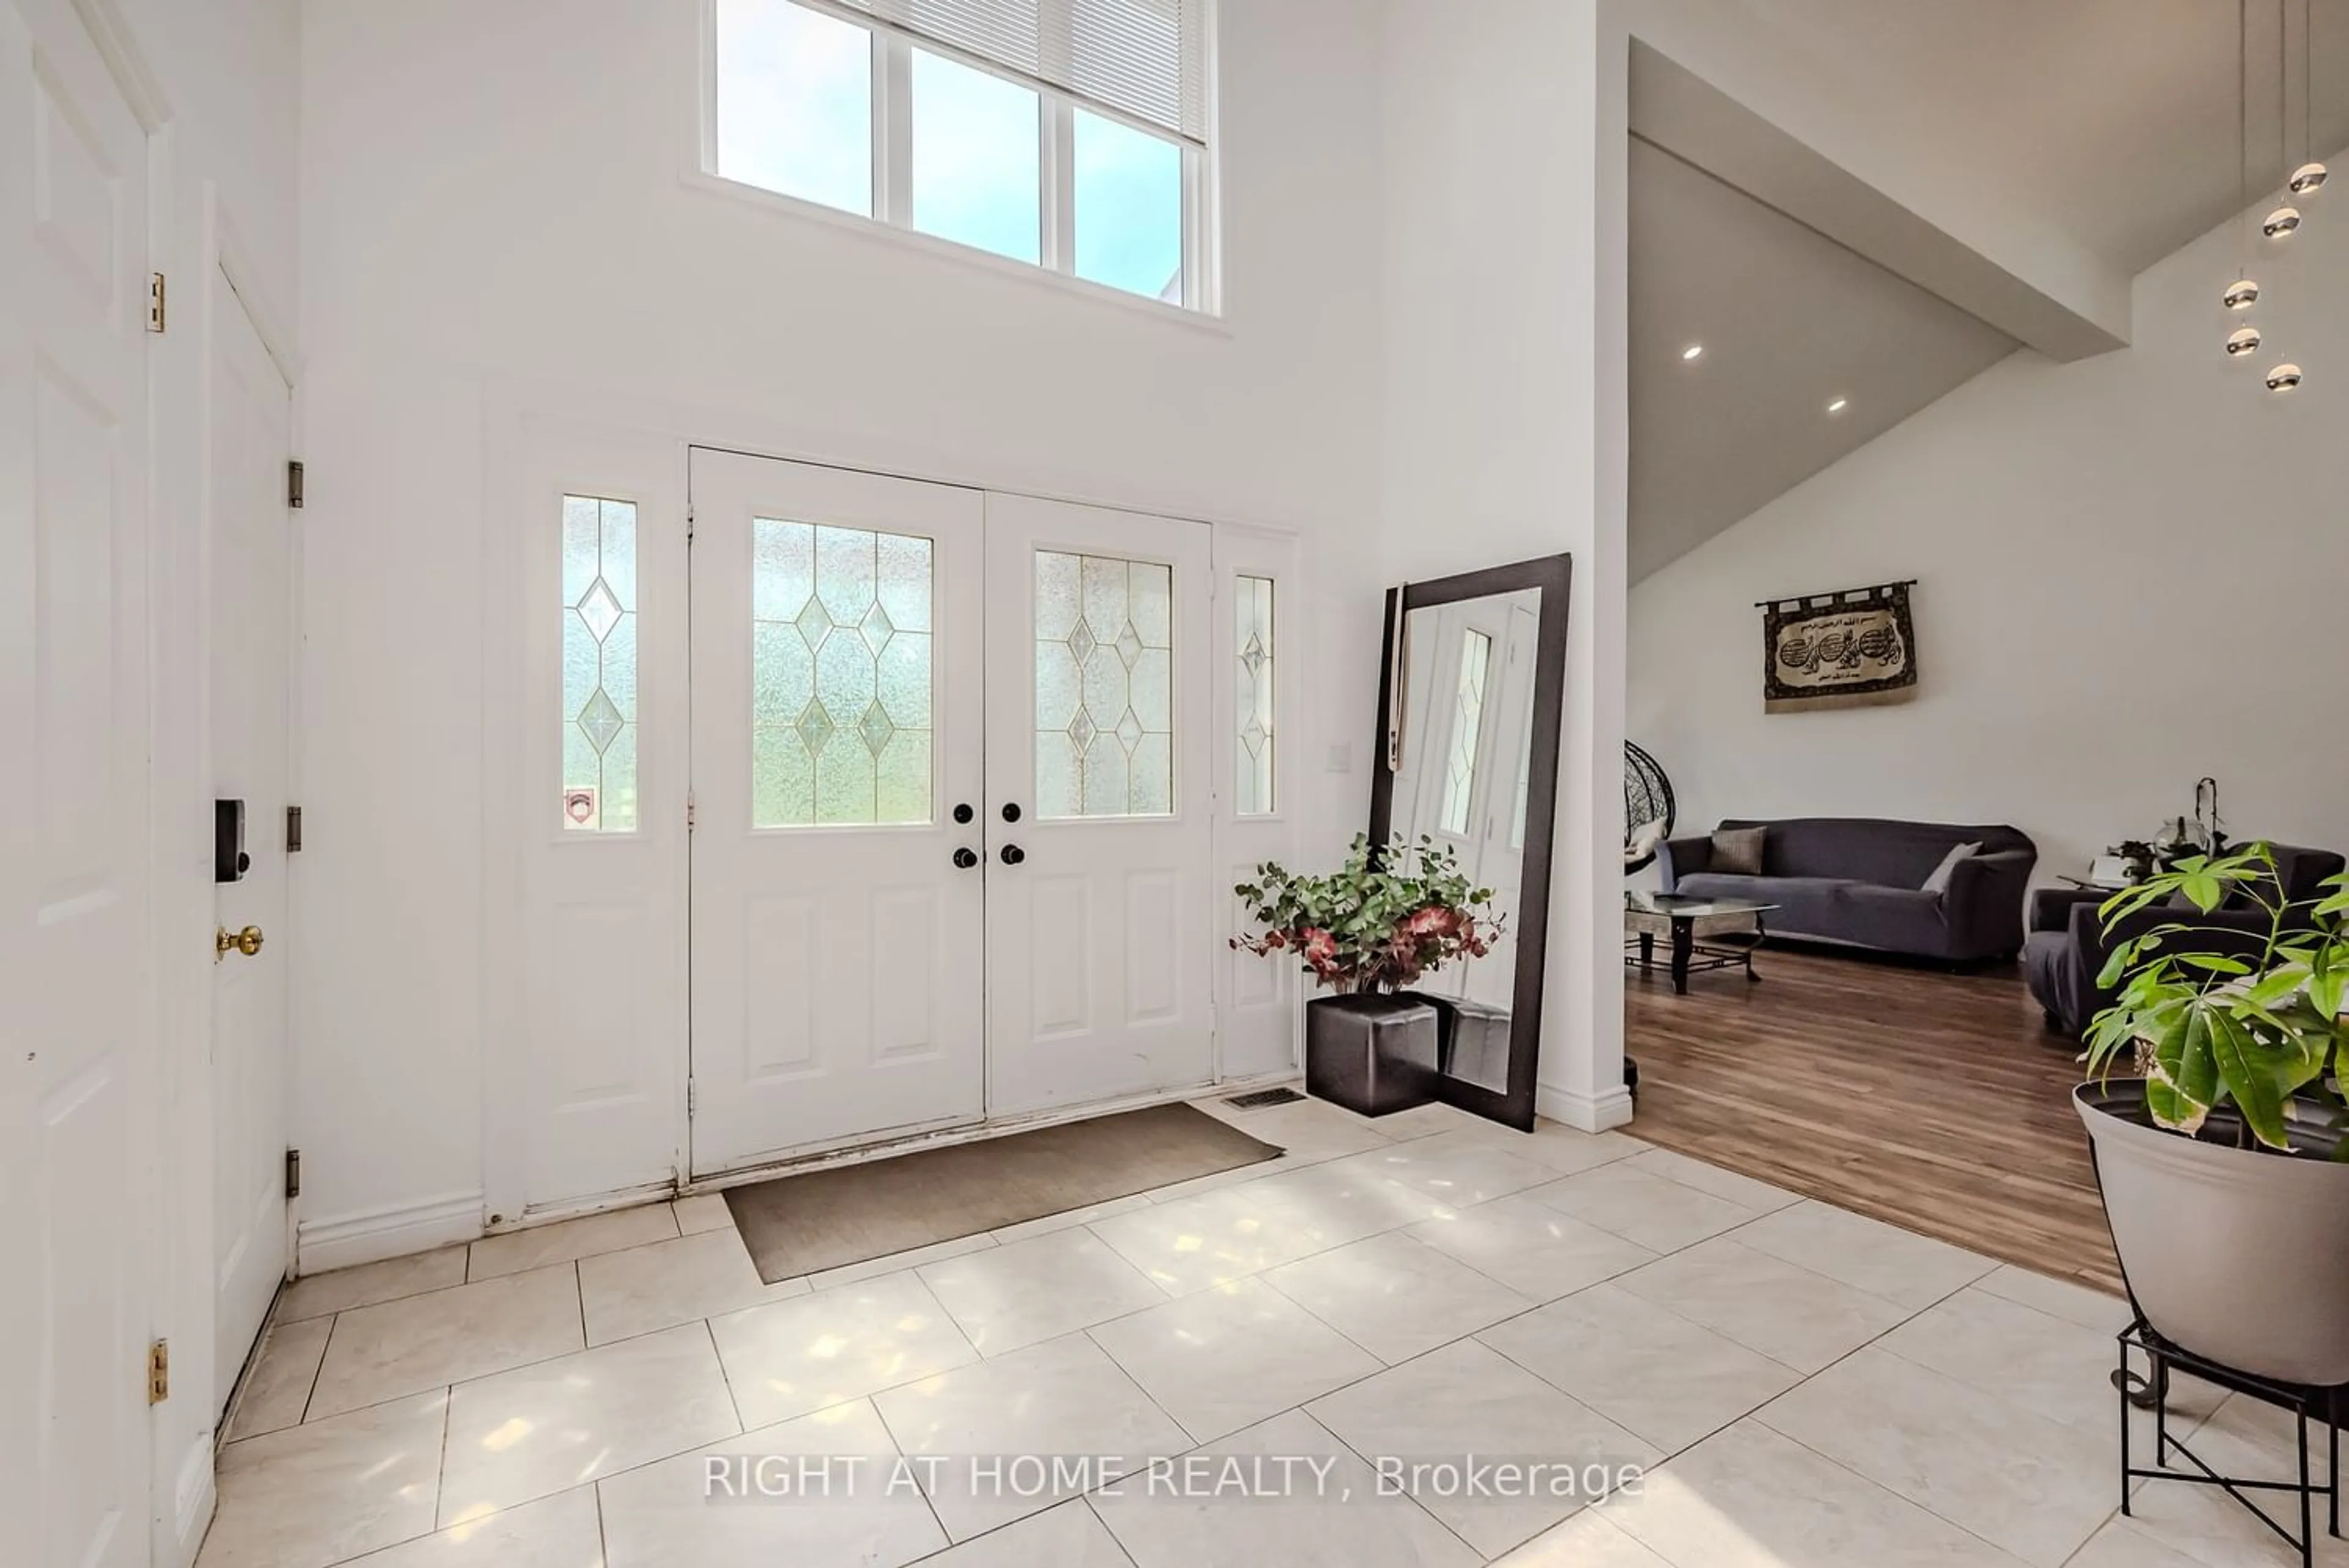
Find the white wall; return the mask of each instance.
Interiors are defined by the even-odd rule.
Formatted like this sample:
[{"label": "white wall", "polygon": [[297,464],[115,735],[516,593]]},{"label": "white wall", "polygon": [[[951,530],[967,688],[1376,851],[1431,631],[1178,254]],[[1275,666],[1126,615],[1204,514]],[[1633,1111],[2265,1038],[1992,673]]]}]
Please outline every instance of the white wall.
[{"label": "white wall", "polygon": [[[1334,850],[1365,821],[1380,576],[1364,546],[1377,535],[1377,52],[1369,0],[1229,0],[1223,5],[1220,137],[1226,319],[1211,324],[1080,296],[1049,280],[940,257],[895,238],[707,194],[680,179],[696,160],[697,9],[690,0],[310,1],[304,16],[303,273],[306,384],[305,938],[296,984],[305,1227],[384,1225],[482,1189],[483,552],[493,420],[513,410],[657,410],[663,424],[883,469],[1295,530],[1311,541],[1299,654],[1315,667],[1300,721],[1314,849]],[[1352,746],[1351,773],[1321,772],[1330,743]]]},{"label": "white wall", "polygon": [[[2349,213],[2316,199],[2287,247],[2260,246],[2251,271],[2267,291],[2254,317],[2270,342],[2309,371],[2301,391],[2280,399],[2260,389],[2261,366],[2227,363],[2218,347],[2234,321],[2218,302],[2243,248],[2239,226],[2208,234],[2136,279],[2134,348],[2067,366],[2020,352],[1640,585],[1631,597],[1630,734],[1656,754],[1675,783],[1682,831],[1704,829],[1723,815],[1863,815],[2015,824],[2040,842],[2042,877],[2085,870],[2086,857],[2190,808],[2195,779],[2215,774],[2234,835],[2349,848],[2349,728],[2340,718],[2349,649],[2341,637],[2343,585],[2349,580]],[[1758,684],[1759,615],[1752,601],[1914,576],[1921,695],[1905,706],[1764,717]]]},{"label": "white wall", "polygon": [[1437,576],[1565,551],[1575,558],[1538,1103],[1544,1113],[1591,1128],[1622,1121],[1619,921],[1612,913],[1621,808],[1613,782],[1621,733],[1625,479],[1624,293],[1627,36],[1617,9],[1512,0],[1482,8],[1473,28],[1444,0],[1388,0],[1385,47],[1385,393],[1381,474],[1385,560],[1397,578]]}]

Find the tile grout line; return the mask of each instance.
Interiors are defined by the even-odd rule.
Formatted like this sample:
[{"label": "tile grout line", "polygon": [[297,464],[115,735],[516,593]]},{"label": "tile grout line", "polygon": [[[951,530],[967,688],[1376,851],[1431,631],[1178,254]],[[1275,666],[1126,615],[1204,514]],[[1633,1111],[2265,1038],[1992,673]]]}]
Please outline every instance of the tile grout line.
[{"label": "tile grout line", "polygon": [[[1301,1404],[1293,1407],[1293,1413],[1299,1415],[1327,1435],[1343,1451],[1371,1470],[1374,1478],[1377,1474],[1375,1462],[1371,1457],[1361,1453],[1340,1433]],[[1447,1536],[1458,1542],[1476,1558],[1488,1563],[1493,1560],[1444,1520],[1436,1515],[1413,1493],[1403,1492],[1400,1496],[1424,1515]],[[1331,1390],[1330,1394],[1316,1396],[1316,1399],[1327,1398],[1340,1390]],[[1514,1544],[1506,1550],[1516,1550]],[[1285,1410],[1281,1415],[1292,1413]],[[1278,1419],[1278,1416],[1267,1419]]]},{"label": "tile grout line", "polygon": [[337,1313],[330,1316],[326,1339],[321,1349],[318,1366],[313,1373],[301,1413],[293,1426],[296,1428],[308,1424],[310,1409],[314,1404],[327,1356],[331,1351],[334,1336],[340,1324],[341,1314]]},{"label": "tile grout line", "polygon": [[[452,1283],[430,1285],[412,1290],[402,1290],[377,1299],[357,1301],[327,1311],[305,1314],[298,1317],[285,1317],[283,1303],[273,1310],[273,1323],[299,1323],[334,1317],[343,1313],[388,1304],[460,1287],[471,1282],[464,1277],[464,1270],[460,1268],[460,1278]],[[457,1243],[448,1246],[429,1248],[419,1252],[399,1254],[395,1257],[303,1276],[292,1282],[287,1290],[304,1283],[389,1263],[410,1262],[450,1251],[470,1251],[471,1243]]]},{"label": "tile grout line", "polygon": [[450,1386],[442,1391],[442,1427],[438,1461],[435,1467],[435,1484],[431,1528],[423,1533],[428,1536],[441,1530],[440,1514],[445,1503],[448,1487],[446,1470],[449,1460],[449,1437],[452,1423],[454,1386]]},{"label": "tile grout line", "polygon": [[1082,1493],[1074,1501],[1084,1508],[1123,1558],[1126,1568],[1136,1568],[1136,1564],[1123,1540],[1105,1518],[1092,1500],[1092,1493]]},{"label": "tile grout line", "polygon": [[746,1435],[750,1429],[742,1415],[738,1397],[735,1392],[730,1370],[727,1367],[724,1356],[716,1341],[713,1320],[706,1317],[699,1321],[709,1340],[729,1395],[730,1406],[733,1408],[737,1424],[737,1436]]},{"label": "tile grout line", "polygon": [[[1936,1310],[1971,1287],[1971,1281],[1951,1291],[1899,1324],[1886,1330],[1835,1359],[1816,1373],[1807,1375],[1796,1385],[1768,1400],[1739,1419],[1755,1419],[1767,1430],[1866,1484],[1876,1488],[1937,1519],[1995,1551],[2007,1553],[2007,1549],[1982,1535],[1969,1526],[1913,1498],[1866,1475],[1831,1455],[1820,1451],[1801,1438],[1776,1427],[1762,1417],[1766,1410],[1797,1392],[1816,1377],[1822,1376],[1868,1349],[1875,1348],[1883,1339],[1917,1318]],[[2066,1558],[2066,1563],[2118,1513],[2116,1506],[2098,1521],[2086,1537]],[[1985,1393],[1984,1397],[2002,1407],[2012,1404],[2001,1397]],[[1920,1367],[1924,1371],[1954,1383],[1956,1379],[1950,1379],[1930,1367]],[[1900,1356],[1897,1351],[1886,1350],[1887,1354],[1905,1362],[1908,1358]]]},{"label": "tile grout line", "polygon": [[[946,1545],[940,1548],[941,1552],[949,1551],[961,1544],[946,1525],[934,1499],[930,1496],[926,1487],[922,1486],[918,1474],[916,1478],[916,1489],[917,1495],[921,1497]],[[906,1449],[891,1427],[885,1414],[881,1408],[878,1398],[875,1395],[869,1394],[861,1397],[872,1407],[876,1421],[882,1426],[885,1436],[902,1459],[905,1455]],[[1009,1523],[1018,1521],[1007,1521],[1007,1528]]]}]

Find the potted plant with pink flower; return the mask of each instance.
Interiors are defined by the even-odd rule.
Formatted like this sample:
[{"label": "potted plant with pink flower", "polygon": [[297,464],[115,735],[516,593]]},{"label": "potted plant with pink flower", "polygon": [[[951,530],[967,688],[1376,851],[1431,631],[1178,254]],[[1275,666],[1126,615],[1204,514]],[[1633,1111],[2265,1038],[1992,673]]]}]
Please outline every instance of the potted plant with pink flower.
[{"label": "potted plant with pink flower", "polygon": [[1438,1065],[1439,1022],[1435,1007],[1401,992],[1446,964],[1487,955],[1503,931],[1491,889],[1474,887],[1452,851],[1423,836],[1415,846],[1400,838],[1375,851],[1367,835],[1358,835],[1342,867],[1327,876],[1301,876],[1270,862],[1235,889],[1257,930],[1232,938],[1231,946],[1271,958],[1291,953],[1328,992],[1308,1007],[1307,1080],[1309,1091],[1367,1115],[1381,1115],[1426,1101]]}]

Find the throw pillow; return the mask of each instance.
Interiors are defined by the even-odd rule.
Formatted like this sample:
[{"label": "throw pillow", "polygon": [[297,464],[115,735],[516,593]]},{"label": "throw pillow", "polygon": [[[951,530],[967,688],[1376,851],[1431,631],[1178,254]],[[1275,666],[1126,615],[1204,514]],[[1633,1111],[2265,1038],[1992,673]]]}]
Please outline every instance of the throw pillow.
[{"label": "throw pillow", "polygon": [[1630,836],[1625,847],[1626,865],[1643,859],[1655,851],[1663,839],[1666,826],[1661,818],[1639,826]]},{"label": "throw pillow", "polygon": [[1762,876],[1766,827],[1716,830],[1711,836],[1713,850],[1710,870],[1716,873],[1750,876]]},{"label": "throw pillow", "polygon": [[1922,885],[1922,890],[1937,895],[1945,892],[1957,867],[1960,863],[1979,854],[1983,846],[1980,842],[1968,842],[1953,846]]}]

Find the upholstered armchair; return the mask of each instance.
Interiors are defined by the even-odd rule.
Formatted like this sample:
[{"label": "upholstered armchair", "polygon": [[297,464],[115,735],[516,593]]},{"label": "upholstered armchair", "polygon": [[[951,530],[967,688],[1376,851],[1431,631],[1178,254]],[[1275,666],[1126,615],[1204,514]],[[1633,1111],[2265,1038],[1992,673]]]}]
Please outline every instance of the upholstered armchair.
[{"label": "upholstered armchair", "polygon": [[[2168,903],[2133,912],[2108,933],[2097,911],[2109,892],[2071,888],[2042,888],[2032,898],[2023,958],[2027,981],[2051,1028],[2072,1038],[2084,1035],[2095,1014],[2112,1002],[2116,992],[2096,983],[2114,949],[2162,925],[2181,924],[2192,933],[2168,940],[2164,950],[2239,957],[2254,956],[2261,950],[2271,924],[2269,912],[2241,896],[2209,913]],[[2282,893],[2297,911],[2323,897],[2324,881],[2344,869],[2344,857],[2332,851],[2271,845]]]}]

